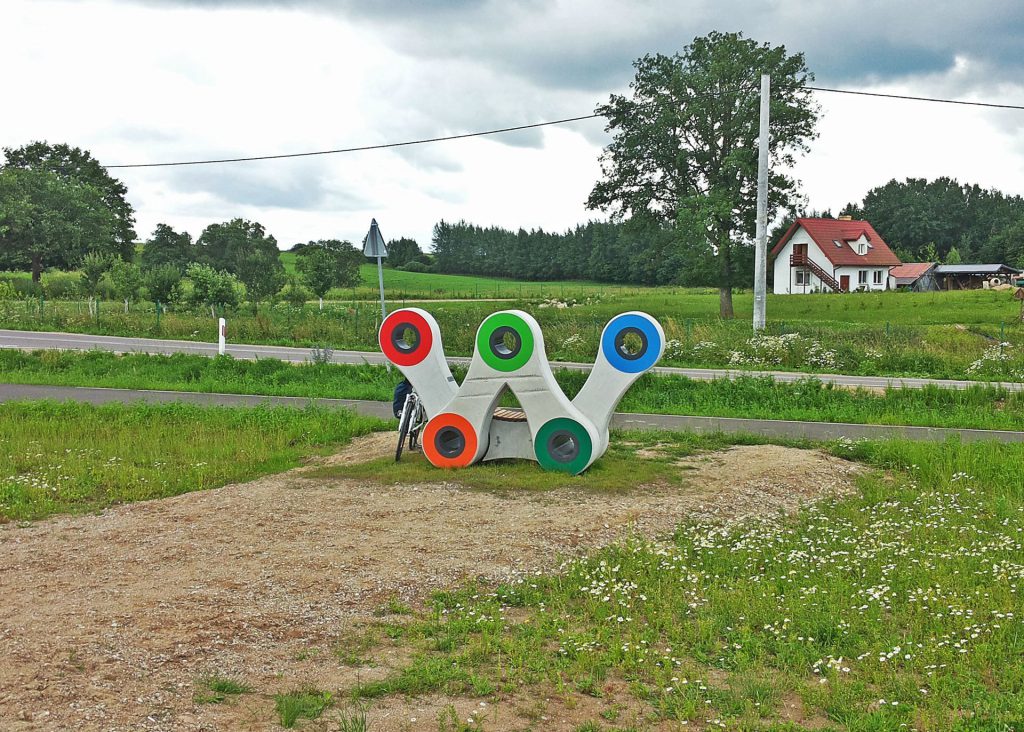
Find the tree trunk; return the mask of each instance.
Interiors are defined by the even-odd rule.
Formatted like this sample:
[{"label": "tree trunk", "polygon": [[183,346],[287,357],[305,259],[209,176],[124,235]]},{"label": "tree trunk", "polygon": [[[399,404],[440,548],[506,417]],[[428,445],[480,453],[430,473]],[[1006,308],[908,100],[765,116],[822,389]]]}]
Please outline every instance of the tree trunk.
[{"label": "tree trunk", "polygon": [[719,291],[720,297],[720,318],[730,320],[734,318],[734,311],[732,297],[732,273],[731,260],[732,250],[731,231],[727,226],[719,230],[718,241],[718,253],[720,273]]},{"label": "tree trunk", "polygon": [[35,253],[32,257],[32,261],[31,265],[32,269],[32,282],[35,284],[39,284],[41,280],[41,272],[42,268],[41,263],[41,256]]},{"label": "tree trunk", "polygon": [[720,300],[720,317],[723,319],[734,319],[734,314],[732,295],[732,290],[731,285],[726,285],[719,288]]}]

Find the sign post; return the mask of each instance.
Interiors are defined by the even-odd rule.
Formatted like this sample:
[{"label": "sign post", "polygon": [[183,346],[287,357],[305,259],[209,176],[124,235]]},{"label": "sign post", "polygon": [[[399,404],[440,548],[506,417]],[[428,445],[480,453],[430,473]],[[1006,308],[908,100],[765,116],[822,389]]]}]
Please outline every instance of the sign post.
[{"label": "sign post", "polygon": [[382,259],[387,256],[386,246],[375,218],[371,220],[371,226],[369,231],[363,241],[363,252],[366,257],[372,258],[376,258],[377,262],[381,306],[382,322],[386,315],[382,266]]}]

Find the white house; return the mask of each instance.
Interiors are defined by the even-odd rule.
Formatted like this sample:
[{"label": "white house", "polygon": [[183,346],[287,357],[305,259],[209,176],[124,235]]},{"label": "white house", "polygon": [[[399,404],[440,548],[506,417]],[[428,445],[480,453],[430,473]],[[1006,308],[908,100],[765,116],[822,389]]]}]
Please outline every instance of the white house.
[{"label": "white house", "polygon": [[774,294],[803,294],[817,292],[844,292],[860,290],[886,290],[889,286],[889,269],[902,264],[869,222],[843,217],[839,219],[798,218],[772,250],[774,261]]}]

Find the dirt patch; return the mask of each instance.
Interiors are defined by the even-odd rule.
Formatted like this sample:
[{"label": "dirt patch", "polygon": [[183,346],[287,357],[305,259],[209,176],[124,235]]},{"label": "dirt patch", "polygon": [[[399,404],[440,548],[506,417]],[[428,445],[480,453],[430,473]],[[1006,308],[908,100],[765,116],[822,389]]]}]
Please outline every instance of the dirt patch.
[{"label": "dirt patch", "polygon": [[[142,730],[277,729],[271,695],[308,685],[334,690],[382,677],[407,659],[400,650],[384,645],[370,667],[356,665],[360,643],[382,605],[395,598],[416,607],[433,591],[469,579],[506,580],[555,567],[560,557],[612,541],[633,528],[651,535],[671,531],[679,521],[695,517],[735,518],[767,511],[785,511],[822,493],[849,491],[858,466],[820,453],[773,446],[739,447],[682,461],[688,483],[682,489],[638,489],[622,494],[583,494],[573,489],[502,494],[465,490],[454,484],[379,486],[342,479],[309,479],[300,469],[239,485],[114,508],[99,515],[54,518],[25,527],[0,526],[0,730]],[[449,700],[431,699],[383,701],[370,711],[374,732],[403,729],[436,728],[436,714]],[[256,691],[220,705],[194,703],[198,679],[213,673],[244,679]],[[378,457],[392,450],[391,434],[360,439],[330,460],[337,466]]]}]

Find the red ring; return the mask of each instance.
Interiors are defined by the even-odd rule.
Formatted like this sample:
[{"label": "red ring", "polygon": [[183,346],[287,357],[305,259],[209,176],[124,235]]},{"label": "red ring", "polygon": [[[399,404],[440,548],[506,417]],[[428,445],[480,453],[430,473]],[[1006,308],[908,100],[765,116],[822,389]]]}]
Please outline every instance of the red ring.
[{"label": "red ring", "polygon": [[[474,461],[478,445],[478,441],[475,431],[467,419],[458,414],[450,413],[442,413],[430,420],[425,427],[421,444],[424,454],[432,465],[443,468],[466,467]],[[465,446],[463,450],[458,456],[450,458],[440,454],[435,447],[435,439],[438,432],[445,427],[451,427],[460,431],[465,439]]]},{"label": "red ring", "polygon": [[[381,350],[388,359],[399,366],[415,366],[424,360],[431,350],[433,343],[432,331],[430,325],[424,317],[412,310],[406,309],[393,311],[383,322],[378,333],[378,342]],[[412,351],[404,352],[397,349],[392,342],[393,332],[398,326],[408,324],[413,326],[419,331],[419,339]]]}]

